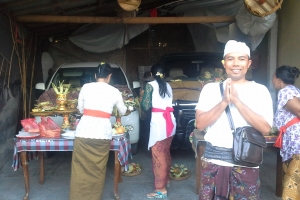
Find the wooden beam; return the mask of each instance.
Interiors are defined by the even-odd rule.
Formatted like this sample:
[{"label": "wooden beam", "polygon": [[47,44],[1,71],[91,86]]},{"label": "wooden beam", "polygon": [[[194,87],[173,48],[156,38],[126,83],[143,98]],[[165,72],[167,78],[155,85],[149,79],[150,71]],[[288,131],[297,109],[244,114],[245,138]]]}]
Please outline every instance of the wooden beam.
[{"label": "wooden beam", "polygon": [[15,21],[23,23],[33,22],[46,23],[50,22],[53,23],[89,23],[112,24],[122,23],[127,24],[177,24],[184,23],[182,24],[201,23],[214,23],[235,22],[235,16],[210,16],[188,17],[127,17],[123,18],[111,17],[100,17],[78,16],[58,16],[36,15],[29,15],[23,16],[15,17]]}]

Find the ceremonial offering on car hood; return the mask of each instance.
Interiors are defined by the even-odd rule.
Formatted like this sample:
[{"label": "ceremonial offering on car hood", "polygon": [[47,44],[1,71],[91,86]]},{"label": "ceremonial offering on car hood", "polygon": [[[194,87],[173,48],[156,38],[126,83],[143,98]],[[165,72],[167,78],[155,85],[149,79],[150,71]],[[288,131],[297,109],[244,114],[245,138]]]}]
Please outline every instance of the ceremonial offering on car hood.
[{"label": "ceremonial offering on car hood", "polygon": [[72,100],[67,100],[67,104],[69,109],[76,109],[78,104],[78,99],[74,99]]},{"label": "ceremonial offering on car hood", "polygon": [[[133,94],[129,93],[128,92],[124,90],[125,91],[120,92],[122,96],[124,103],[128,110],[128,111],[132,112],[136,111],[140,104],[139,103],[138,98],[134,98]],[[112,114],[113,115],[117,117],[120,117],[119,113],[116,107],[114,106]],[[126,113],[125,115],[127,115]]]},{"label": "ceremonial offering on car hood", "polygon": [[71,85],[72,84],[63,84],[63,83],[65,81],[59,82],[57,87],[53,82],[52,85],[52,86],[56,94],[67,94]]},{"label": "ceremonial offering on car hood", "polygon": [[40,102],[34,105],[34,109],[33,107],[32,112],[42,112],[51,111],[56,109],[56,106],[54,105],[49,101],[44,101],[46,102]]},{"label": "ceremonial offering on car hood", "polygon": [[175,180],[182,180],[186,179],[190,177],[190,173],[187,167],[184,166],[186,165],[180,164],[182,165],[175,164],[173,167],[172,165],[169,173],[170,179]]},{"label": "ceremonial offering on car hood", "polygon": [[56,103],[58,107],[57,106],[57,110],[61,110],[62,111],[68,109],[66,108],[67,100],[67,96],[69,89],[71,85],[72,84],[63,84],[63,81],[58,83],[60,84],[57,86],[53,83],[52,82],[52,86],[56,94]]},{"label": "ceremonial offering on car hood", "polygon": [[128,110],[132,112],[136,110],[139,105],[139,104],[136,103],[140,101],[136,101],[136,99],[134,99],[133,95],[129,93],[125,92],[127,91],[122,91],[121,94],[123,98],[125,106],[129,109]]}]

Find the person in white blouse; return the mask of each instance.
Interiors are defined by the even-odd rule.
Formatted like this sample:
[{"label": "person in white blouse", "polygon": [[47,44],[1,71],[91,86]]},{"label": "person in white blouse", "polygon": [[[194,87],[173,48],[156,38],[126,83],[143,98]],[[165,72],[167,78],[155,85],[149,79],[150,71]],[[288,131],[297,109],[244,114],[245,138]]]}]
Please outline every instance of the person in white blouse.
[{"label": "person in white blouse", "polygon": [[76,129],[72,159],[70,187],[70,200],[83,200],[81,199],[97,200],[101,199],[106,173],[106,166],[110,149],[110,141],[112,138],[112,128],[110,118],[114,106],[116,106],[120,115],[124,115],[127,110],[119,90],[109,85],[110,80],[113,75],[111,67],[109,64],[100,64],[95,75],[97,82],[84,84],[78,96],[78,109],[83,115]]},{"label": "person in white blouse", "polygon": [[151,71],[152,76],[154,79],[154,81],[148,82],[145,87],[145,90],[141,104],[142,109],[145,111],[151,110],[150,133],[148,147],[148,149],[151,148],[152,154],[152,162],[154,177],[154,182],[155,188],[154,192],[147,194],[147,198],[167,198],[167,191],[166,187],[169,183],[169,174],[171,163],[170,147],[174,134],[175,134],[176,124],[175,118],[173,114],[173,110],[172,105],[173,95],[171,86],[164,80],[164,69],[161,65],[157,64],[152,66]]}]

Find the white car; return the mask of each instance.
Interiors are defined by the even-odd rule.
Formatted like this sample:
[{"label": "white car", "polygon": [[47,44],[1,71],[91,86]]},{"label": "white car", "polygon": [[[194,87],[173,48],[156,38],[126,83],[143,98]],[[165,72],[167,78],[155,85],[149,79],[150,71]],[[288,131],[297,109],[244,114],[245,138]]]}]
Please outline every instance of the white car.
[{"label": "white car", "polygon": [[[83,84],[96,81],[95,78],[95,73],[98,66],[100,62],[84,62],[82,63],[64,64],[57,69],[51,78],[47,86],[43,83],[37,83],[35,89],[47,91],[52,87],[52,82],[56,85],[64,80],[64,83],[68,83],[75,87],[82,87]],[[138,110],[137,110],[126,116],[121,117],[121,121],[124,126],[129,125],[133,126],[133,130],[129,132],[130,136],[130,140],[132,149],[132,154],[136,154],[138,149],[139,133],[140,127],[139,114]],[[111,80],[110,85],[114,86],[115,85],[124,85],[128,87],[131,92],[132,92],[130,85],[126,76],[120,65],[113,63],[109,63],[113,70],[113,75]],[[61,126],[63,122],[63,116],[50,116],[55,122],[59,126]],[[134,89],[140,87],[138,82],[133,82]],[[110,118],[112,124],[116,123],[115,122],[115,117]],[[39,122],[41,118],[36,117],[37,122]]]}]

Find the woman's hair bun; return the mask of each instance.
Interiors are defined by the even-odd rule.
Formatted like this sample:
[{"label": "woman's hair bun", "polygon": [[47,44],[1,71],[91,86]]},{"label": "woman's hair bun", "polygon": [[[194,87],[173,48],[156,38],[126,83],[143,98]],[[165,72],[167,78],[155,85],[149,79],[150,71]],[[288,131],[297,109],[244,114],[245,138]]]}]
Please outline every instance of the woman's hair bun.
[{"label": "woman's hair bun", "polygon": [[300,71],[297,67],[293,67],[284,65],[277,68],[275,73],[276,77],[282,80],[285,84],[289,84],[293,85],[295,83],[295,79],[297,79],[299,77]]},{"label": "woman's hair bun", "polygon": [[291,73],[294,77],[296,79],[299,77],[300,71],[297,67],[291,67],[290,71]]},{"label": "woman's hair bun", "polygon": [[112,70],[111,66],[107,63],[102,63],[98,65],[96,75],[97,78],[105,78],[110,74],[112,74]]}]

